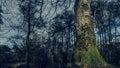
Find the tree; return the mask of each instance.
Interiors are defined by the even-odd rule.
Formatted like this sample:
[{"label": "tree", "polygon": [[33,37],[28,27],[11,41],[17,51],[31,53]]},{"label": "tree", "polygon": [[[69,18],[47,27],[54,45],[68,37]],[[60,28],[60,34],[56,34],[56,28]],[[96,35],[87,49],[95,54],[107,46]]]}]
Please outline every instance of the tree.
[{"label": "tree", "polygon": [[[27,30],[26,31],[25,46],[26,44],[26,60],[27,68],[30,68],[30,64],[31,60],[30,54],[31,42],[31,38],[32,40],[31,36],[35,33],[34,28],[36,28],[40,29],[41,27],[41,23],[43,23],[43,20],[41,16],[42,10],[43,6],[42,8],[43,2],[43,0],[42,1],[36,0],[32,1],[34,0],[17,0],[21,3],[19,3],[20,10],[23,15],[24,19],[23,23],[26,24],[25,26]],[[35,16],[36,12],[37,14],[39,11],[40,15],[37,19]],[[37,5],[38,6],[39,4],[40,8],[39,10],[37,9],[35,9]]]},{"label": "tree", "polygon": [[11,49],[6,45],[0,45],[0,67],[7,67],[7,65],[6,64],[10,62],[15,61],[11,58],[13,57],[11,51]]},{"label": "tree", "polygon": [[[26,67],[27,63],[27,68],[35,67],[36,68],[51,68],[69,68],[73,63],[73,68],[102,68],[104,67],[106,68],[107,64],[102,58],[98,51],[95,41],[94,30],[94,24],[90,16],[96,14],[93,12],[91,14],[90,10],[95,12],[98,13],[98,16],[101,15],[98,19],[99,23],[97,23],[97,28],[99,29],[100,39],[100,43],[106,44],[105,43],[105,39],[106,35],[109,35],[108,41],[111,41],[111,31],[112,27],[109,23],[109,28],[108,26],[106,29],[102,29],[105,27],[103,23],[104,23],[102,16],[103,12],[99,12],[102,8],[103,9],[100,5],[103,3],[99,3],[99,5],[95,6],[94,5],[95,9],[90,9],[90,6],[91,0],[76,0],[75,7],[75,11],[76,15],[75,26],[73,20],[75,15],[70,12],[66,12],[69,10],[70,5],[73,0],[16,0],[11,0],[14,2],[16,1],[18,9],[17,10],[21,13],[18,13],[22,15],[20,17],[20,21],[15,21],[20,24],[12,26],[10,26],[14,29],[18,30],[18,35],[11,37],[11,38],[15,40],[12,40],[13,44],[13,48],[14,49],[10,50],[10,54],[12,54],[12,59],[11,57],[12,60],[14,55],[14,60],[17,61],[17,64],[9,64],[11,67],[11,65],[20,68]],[[45,29],[43,27],[43,31],[39,30],[40,28],[44,26],[44,19],[47,23]],[[62,13],[59,9],[60,7],[64,7],[65,12]],[[74,53],[74,43],[76,40],[75,51]],[[6,58],[9,59],[9,54],[4,54],[8,57]],[[77,42],[76,39],[76,29],[77,31]],[[46,32],[45,35],[42,35],[44,31]],[[110,57],[112,56],[108,57],[108,53],[106,58],[112,58]],[[21,37],[22,32],[24,32],[24,36],[22,35]],[[74,66],[74,58],[75,60],[75,67]],[[49,37],[42,37],[44,36],[48,35],[47,36]],[[51,8],[46,6],[50,6],[51,4]],[[95,8],[96,8],[98,8],[97,12],[96,10]],[[13,25],[13,22],[9,24]],[[11,3],[13,2],[9,3],[7,4],[13,4]],[[108,28],[110,30],[105,30]],[[1,56],[0,57],[4,58],[5,57]],[[4,15],[5,14],[0,14],[0,15]],[[104,32],[108,31],[108,33]],[[107,50],[106,52],[103,54],[106,54]],[[25,61],[26,63],[24,63],[24,59]],[[109,47],[105,48],[108,49],[108,48]],[[110,49],[109,52],[111,52]],[[7,1],[10,2],[9,0]],[[48,9],[46,10],[43,9]],[[23,43],[21,44],[18,43]],[[1,52],[4,50],[0,51]]]},{"label": "tree", "polygon": [[93,68],[97,68],[95,67],[99,68],[104,67],[107,65],[103,59],[102,58],[98,51],[97,47],[95,43],[94,28],[93,21],[92,21],[90,13],[91,13],[90,10],[90,6],[91,0],[76,0],[75,7],[75,16],[76,14],[75,24],[77,31],[77,39],[76,44],[75,48],[76,46],[75,55],[75,61],[76,59],[75,63],[78,67]]},{"label": "tree", "polygon": [[1,28],[1,24],[3,24],[2,17],[1,13],[3,12],[2,9],[1,4],[0,6],[0,30]]},{"label": "tree", "polygon": [[115,55],[117,55],[117,48],[118,50],[117,46],[118,48],[117,44],[118,46],[117,42],[118,43],[116,39],[118,34],[117,32],[119,31],[117,30],[119,26],[118,26],[117,22],[119,22],[118,20],[116,21],[117,18],[119,18],[119,9],[118,7],[120,6],[118,1],[114,2],[114,1],[107,2],[99,1],[93,1],[92,4],[92,10],[91,8],[92,15],[95,21],[95,29],[97,29],[96,33],[97,37],[97,39],[98,43],[97,43],[99,47],[99,50],[101,54],[106,61],[111,64],[115,64],[115,65],[118,63],[118,59],[115,58],[119,58]]}]

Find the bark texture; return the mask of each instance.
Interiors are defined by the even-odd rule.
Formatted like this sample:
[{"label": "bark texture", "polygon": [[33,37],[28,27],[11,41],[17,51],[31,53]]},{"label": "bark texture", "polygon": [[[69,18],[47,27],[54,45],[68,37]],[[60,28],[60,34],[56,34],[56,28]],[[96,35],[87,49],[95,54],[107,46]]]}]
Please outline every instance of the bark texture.
[{"label": "bark texture", "polygon": [[76,17],[75,24],[77,31],[77,40],[76,44],[75,57],[75,63],[77,67],[75,68],[105,68],[103,67],[107,68],[106,65],[107,67],[107,63],[102,59],[101,55],[100,55],[96,45],[95,44],[94,29],[93,23],[91,18],[90,11],[90,6],[91,0],[76,0],[75,7],[75,11]]}]

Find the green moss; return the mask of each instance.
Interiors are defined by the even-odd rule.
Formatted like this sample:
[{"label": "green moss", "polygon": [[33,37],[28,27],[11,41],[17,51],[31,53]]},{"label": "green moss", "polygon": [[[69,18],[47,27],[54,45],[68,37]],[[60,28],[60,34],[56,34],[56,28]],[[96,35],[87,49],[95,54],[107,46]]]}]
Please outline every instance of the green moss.
[{"label": "green moss", "polygon": [[86,68],[100,68],[102,65],[102,67],[106,67],[108,65],[103,59],[99,53],[97,47],[95,46],[90,46],[89,50],[87,51],[81,50],[77,50],[75,51],[75,55],[76,65],[80,66],[78,67],[85,66],[86,64]]},{"label": "green moss", "polygon": [[[76,68],[117,68],[114,66],[112,66],[105,62],[101,55],[100,54],[96,45],[95,46],[93,41],[94,41],[93,37],[94,39],[92,32],[90,28],[92,28],[88,25],[90,24],[85,24],[87,25],[82,26],[83,31],[81,32],[85,32],[80,34],[81,39],[77,40],[79,42],[77,44],[78,48],[81,47],[81,49],[80,50],[76,48],[75,54],[74,56],[76,63],[75,61]],[[83,48],[82,47],[85,47],[85,49]],[[81,46],[79,45],[83,45]],[[79,43],[80,42],[82,43]]]}]

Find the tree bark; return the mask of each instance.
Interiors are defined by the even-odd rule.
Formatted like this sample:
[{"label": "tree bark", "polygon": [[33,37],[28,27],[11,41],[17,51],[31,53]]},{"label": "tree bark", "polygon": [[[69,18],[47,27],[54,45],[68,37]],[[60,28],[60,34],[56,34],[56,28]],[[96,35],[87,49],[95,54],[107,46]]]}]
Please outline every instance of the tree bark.
[{"label": "tree bark", "polygon": [[[77,40],[83,40],[81,42],[79,41],[76,46],[77,47],[81,49],[82,48],[83,50],[83,48],[88,46],[90,44],[87,42],[91,41],[89,42],[94,42],[95,40],[94,41],[95,36],[94,38],[94,32],[93,25],[90,15],[90,0],[77,0],[76,3],[75,8],[76,18],[75,23],[76,21],[75,25],[77,30],[78,35],[77,33],[78,37],[77,35]],[[91,40],[89,40],[90,37]]]},{"label": "tree bark", "polygon": [[75,49],[76,49],[75,52],[75,65],[81,68],[102,68],[102,66],[105,67],[103,66],[107,66],[106,65],[105,61],[104,61],[99,53],[96,45],[95,42],[94,28],[90,13],[90,6],[91,0],[76,0],[75,7],[75,16],[76,14],[75,24],[77,32],[77,39]]},{"label": "tree bark", "polygon": [[27,29],[26,42],[26,49],[27,47],[26,51],[27,49],[26,54],[26,64],[27,68],[31,68],[30,65],[30,41],[31,29],[31,21],[30,23],[31,19],[31,13],[30,15],[31,7],[31,0],[29,0],[28,9],[27,10],[26,21],[27,25]]}]

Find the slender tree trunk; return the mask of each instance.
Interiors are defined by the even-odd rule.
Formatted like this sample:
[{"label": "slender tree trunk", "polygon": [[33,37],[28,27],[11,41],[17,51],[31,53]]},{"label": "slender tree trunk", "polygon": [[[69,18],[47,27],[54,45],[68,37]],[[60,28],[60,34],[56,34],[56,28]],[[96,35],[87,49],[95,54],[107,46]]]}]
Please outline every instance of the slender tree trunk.
[{"label": "slender tree trunk", "polygon": [[27,19],[26,17],[27,28],[27,32],[26,41],[26,46],[27,48],[26,51],[27,49],[26,54],[26,62],[27,68],[31,68],[30,65],[30,41],[31,29],[31,21],[30,23],[31,15],[30,13],[31,9],[31,0],[29,0],[28,8],[27,13],[27,17],[26,15]]},{"label": "slender tree trunk", "polygon": [[103,68],[101,67],[106,65],[106,64],[99,53],[96,45],[95,44],[94,29],[93,24],[90,13],[90,6],[91,0],[76,0],[75,7],[75,11],[76,17],[75,24],[77,32],[77,39],[76,43],[75,58],[75,65],[81,68]]}]

